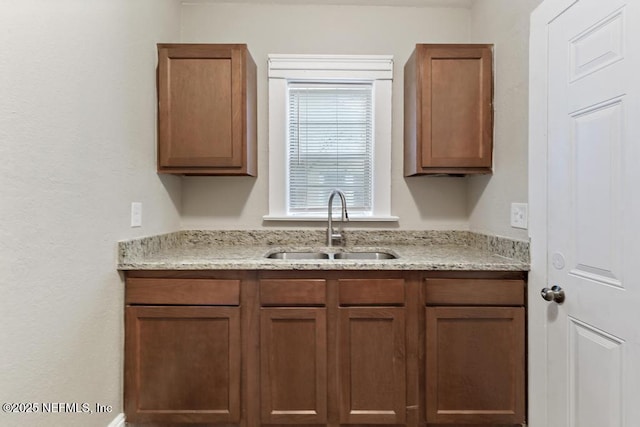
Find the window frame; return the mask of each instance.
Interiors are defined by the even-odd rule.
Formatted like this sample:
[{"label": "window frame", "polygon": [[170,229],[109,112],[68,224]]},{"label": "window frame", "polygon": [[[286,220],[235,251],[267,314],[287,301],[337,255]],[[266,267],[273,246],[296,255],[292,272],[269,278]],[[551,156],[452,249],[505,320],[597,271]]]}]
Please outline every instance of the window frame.
[{"label": "window frame", "polygon": [[389,55],[319,55],[271,54],[268,57],[269,103],[269,196],[269,213],[263,217],[264,220],[307,221],[326,221],[326,215],[303,213],[287,213],[288,170],[287,165],[287,110],[289,82],[318,82],[355,83],[370,82],[373,87],[373,176],[372,213],[369,215],[357,214],[350,215],[350,221],[398,221],[398,217],[391,214],[391,136],[393,57]]}]

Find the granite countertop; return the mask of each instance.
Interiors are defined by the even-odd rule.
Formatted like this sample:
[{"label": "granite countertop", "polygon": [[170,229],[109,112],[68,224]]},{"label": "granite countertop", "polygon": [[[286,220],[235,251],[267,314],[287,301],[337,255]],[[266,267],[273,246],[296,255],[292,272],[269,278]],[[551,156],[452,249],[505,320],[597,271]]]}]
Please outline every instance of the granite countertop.
[{"label": "granite countertop", "polygon": [[[464,231],[387,231],[349,230],[344,232],[346,242],[344,246],[327,247],[324,243],[324,230],[252,230],[210,231],[189,230],[128,241],[119,242],[118,270],[446,270],[469,271],[529,271],[529,244],[525,242]],[[269,254],[282,251],[318,251],[331,253],[340,252],[363,251],[389,252],[396,255],[398,259],[384,260],[284,260],[266,258]]]}]

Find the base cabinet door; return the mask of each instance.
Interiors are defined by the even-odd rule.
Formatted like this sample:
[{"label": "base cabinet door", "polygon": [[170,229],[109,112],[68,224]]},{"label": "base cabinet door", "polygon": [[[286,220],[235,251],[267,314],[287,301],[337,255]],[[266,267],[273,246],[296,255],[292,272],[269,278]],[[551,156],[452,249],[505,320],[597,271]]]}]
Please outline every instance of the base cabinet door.
[{"label": "base cabinet door", "polygon": [[261,423],[266,424],[325,424],[327,420],[327,355],[326,308],[262,308],[260,312],[260,355]]},{"label": "base cabinet door", "polygon": [[240,307],[186,306],[126,306],[125,396],[124,400],[127,422],[138,423],[152,422],[171,423],[238,423],[240,419],[240,386],[241,378],[240,355]]},{"label": "base cabinet door", "polygon": [[401,307],[349,307],[340,309],[339,332],[339,340],[340,424],[404,424],[406,416],[405,353],[405,309]]},{"label": "base cabinet door", "polygon": [[525,423],[525,307],[426,307],[426,414],[428,423],[457,424],[520,424]]}]

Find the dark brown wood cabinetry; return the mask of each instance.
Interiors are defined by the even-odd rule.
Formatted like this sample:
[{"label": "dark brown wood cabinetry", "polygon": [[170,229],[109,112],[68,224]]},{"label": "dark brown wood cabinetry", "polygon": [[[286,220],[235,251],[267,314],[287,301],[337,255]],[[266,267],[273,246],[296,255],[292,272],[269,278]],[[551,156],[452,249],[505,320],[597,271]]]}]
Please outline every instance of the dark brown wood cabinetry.
[{"label": "dark brown wood cabinetry", "polygon": [[305,274],[288,272],[284,273],[270,273],[260,281],[260,316],[261,332],[260,341],[261,417],[263,424],[404,424],[406,411],[405,318],[404,281],[402,277],[387,278],[381,273],[360,273],[354,278],[354,273],[328,273],[322,280]]},{"label": "dark brown wood cabinetry", "polygon": [[237,423],[241,417],[241,368],[241,336],[238,280],[193,279],[189,281],[170,279],[132,279],[127,280],[125,319],[126,326],[125,343],[125,410],[128,422],[215,423]]},{"label": "dark brown wood cabinetry", "polygon": [[326,308],[263,308],[260,312],[261,335],[260,339],[261,419],[264,424],[325,424],[327,420],[327,361]]},{"label": "dark brown wood cabinetry", "polygon": [[426,378],[426,417],[428,423],[493,424],[519,425],[525,422],[525,328],[524,281],[518,280],[456,279],[434,278],[425,282]]},{"label": "dark brown wood cabinetry", "polygon": [[340,308],[339,331],[339,347],[340,419],[341,424],[404,424],[406,416],[405,315],[403,307],[346,307]]},{"label": "dark brown wood cabinetry", "polygon": [[125,407],[127,422],[172,425],[195,423],[248,426],[269,425],[391,425],[398,426],[463,425],[515,425],[525,422],[525,273],[349,271],[205,271],[137,272],[126,274]]},{"label": "dark brown wood cabinetry", "polygon": [[401,278],[372,278],[342,279],[338,280],[339,300],[338,339],[340,400],[339,404],[340,424],[404,424],[406,417],[406,369],[405,302],[405,281]]},{"label": "dark brown wood cabinetry", "polygon": [[327,424],[327,327],[325,303],[326,299],[326,281],[322,279],[286,278],[264,279],[260,281],[260,343],[261,421],[265,424]]},{"label": "dark brown wood cabinetry", "polygon": [[256,114],[256,66],[245,44],[158,44],[158,172],[191,175],[256,175]]},{"label": "dark brown wood cabinetry", "polygon": [[417,44],[404,69],[404,176],[436,174],[467,174],[490,173],[492,166],[493,126],[492,100],[493,96],[492,45]]}]

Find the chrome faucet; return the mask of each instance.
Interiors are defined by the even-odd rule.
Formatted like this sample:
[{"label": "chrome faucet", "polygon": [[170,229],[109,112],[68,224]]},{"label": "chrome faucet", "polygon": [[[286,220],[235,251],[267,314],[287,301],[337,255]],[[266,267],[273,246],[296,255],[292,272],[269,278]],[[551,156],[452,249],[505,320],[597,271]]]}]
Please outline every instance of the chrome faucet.
[{"label": "chrome faucet", "polygon": [[343,224],[348,221],[347,205],[345,196],[343,192],[339,190],[333,190],[330,195],[328,201],[328,221],[327,234],[327,246],[332,246],[334,240],[342,241],[345,238],[342,234],[342,225],[337,232],[333,230],[332,207],[333,203],[333,199],[336,194],[340,197],[341,203],[341,223]]}]

